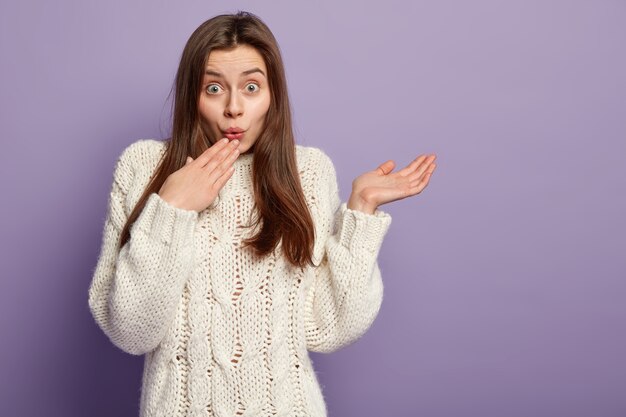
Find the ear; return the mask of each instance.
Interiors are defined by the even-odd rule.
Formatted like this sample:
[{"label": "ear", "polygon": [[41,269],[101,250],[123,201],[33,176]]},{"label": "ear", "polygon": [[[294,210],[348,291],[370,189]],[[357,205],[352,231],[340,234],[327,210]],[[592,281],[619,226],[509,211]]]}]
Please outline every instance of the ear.
[{"label": "ear", "polygon": [[193,161],[193,160],[194,159],[189,156],[187,156],[185,165],[186,165]]}]

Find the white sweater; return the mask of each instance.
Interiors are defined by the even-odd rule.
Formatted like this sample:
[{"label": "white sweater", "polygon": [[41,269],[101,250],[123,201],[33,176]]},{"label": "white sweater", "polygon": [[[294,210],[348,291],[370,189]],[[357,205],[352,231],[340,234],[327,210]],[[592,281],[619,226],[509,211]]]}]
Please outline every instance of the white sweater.
[{"label": "white sweater", "polygon": [[89,307],[96,322],[114,345],[133,355],[145,354],[140,403],[140,417],[225,416],[305,416],[320,417],[328,415],[324,398],[307,351],[332,352],[352,343],[364,334],[375,320],[382,302],[383,284],[377,260],[379,249],[391,222],[390,214],[377,210],[373,215],[350,209],[340,200],[335,170],[331,159],[318,148],[296,145],[298,168],[305,196],[315,224],[314,266],[301,270],[290,265],[283,256],[280,244],[271,256],[262,259],[240,246],[242,240],[253,235],[255,231],[245,227],[253,211],[252,154],[240,155],[235,162],[235,172],[222,189],[215,205],[200,212],[174,207],[153,193],[131,229],[131,238],[119,251],[116,247],[122,227],[153,173],[165,148],[165,142],[142,138],[125,148],[115,166],[100,254],[89,290]]}]

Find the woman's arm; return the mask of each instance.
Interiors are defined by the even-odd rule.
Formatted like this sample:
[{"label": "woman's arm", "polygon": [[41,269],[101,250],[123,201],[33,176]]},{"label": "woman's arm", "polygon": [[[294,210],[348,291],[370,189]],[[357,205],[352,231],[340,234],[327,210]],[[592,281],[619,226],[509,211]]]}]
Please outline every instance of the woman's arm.
[{"label": "woman's arm", "polygon": [[108,211],[104,226],[101,250],[89,290],[89,308],[96,322],[114,344],[130,354],[141,355],[156,348],[172,323],[187,279],[192,270],[194,257],[193,240],[194,232],[199,213],[193,210],[185,210],[170,205],[156,193],[151,194],[142,211],[131,228],[129,241],[119,250],[117,246],[120,234],[130,211],[126,204],[127,195],[134,176],[134,161],[140,160],[147,144],[139,141],[126,148],[116,163],[109,199]]},{"label": "woman's arm", "polygon": [[348,208],[346,203],[340,203],[335,169],[329,157],[320,151],[318,155],[318,171],[320,176],[312,202],[312,209],[316,225],[315,261],[317,265],[314,269],[314,281],[307,294],[305,308],[305,325],[307,350],[326,353],[335,351],[354,342],[368,330],[378,314],[383,299],[383,283],[377,260],[378,253],[384,237],[391,223],[391,215],[378,210],[371,214]]}]

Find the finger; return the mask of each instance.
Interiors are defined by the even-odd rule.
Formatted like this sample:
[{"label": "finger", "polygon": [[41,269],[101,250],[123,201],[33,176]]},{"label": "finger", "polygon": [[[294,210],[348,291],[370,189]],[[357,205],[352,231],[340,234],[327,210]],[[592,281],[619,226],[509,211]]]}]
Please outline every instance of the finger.
[{"label": "finger", "polygon": [[433,165],[436,166],[434,162],[434,155],[425,159],[414,172],[410,173],[408,176],[409,181],[413,181],[419,179],[423,176],[425,172],[432,172],[431,169],[435,170],[434,169]]},{"label": "finger", "polygon": [[226,155],[226,157],[220,161],[217,161],[215,158],[206,165],[205,169],[208,173],[207,177],[210,184],[214,184],[223,174],[233,167],[234,162],[238,158],[239,154],[239,149],[230,149],[230,153]]},{"label": "finger", "polygon": [[212,158],[216,154],[228,144],[228,139],[223,138],[205,150],[196,160],[201,167],[205,166]]},{"label": "finger", "polygon": [[411,162],[407,167],[399,171],[400,175],[404,176],[408,176],[414,174],[415,172],[419,172],[419,168],[420,169],[426,166],[426,167],[433,163],[433,162],[437,156],[434,154],[429,155],[423,154],[418,157]]},{"label": "finger", "polygon": [[213,189],[221,190],[225,184],[235,171],[235,167],[231,165],[231,166],[226,169],[215,181],[212,186],[215,188]]},{"label": "finger", "polygon": [[412,194],[418,193],[422,191],[428,184],[431,176],[431,173],[426,173],[423,178],[414,181],[408,184]]},{"label": "finger", "polygon": [[408,166],[398,171],[397,173],[402,176],[406,176],[409,175],[415,171],[419,166],[426,158],[426,155],[423,154],[414,159]]},{"label": "finger", "polygon": [[213,154],[211,158],[205,165],[201,167],[208,172],[212,172],[214,170],[227,158],[236,150],[238,149],[239,144],[239,140],[234,140],[222,147]]},{"label": "finger", "polygon": [[395,167],[395,162],[392,160],[388,160],[382,164],[377,167],[377,170],[380,172],[384,175],[386,175],[390,173]]}]

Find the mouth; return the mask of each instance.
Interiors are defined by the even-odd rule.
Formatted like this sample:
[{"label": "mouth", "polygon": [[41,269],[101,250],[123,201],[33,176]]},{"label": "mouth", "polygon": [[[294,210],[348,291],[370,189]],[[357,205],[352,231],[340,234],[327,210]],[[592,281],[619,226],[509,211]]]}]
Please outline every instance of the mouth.
[{"label": "mouth", "polygon": [[234,127],[236,128],[230,128],[225,131],[223,131],[224,134],[229,140],[240,139],[243,137],[245,131],[243,129]]}]

